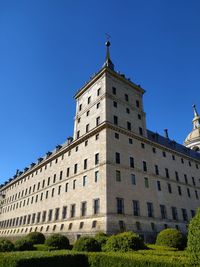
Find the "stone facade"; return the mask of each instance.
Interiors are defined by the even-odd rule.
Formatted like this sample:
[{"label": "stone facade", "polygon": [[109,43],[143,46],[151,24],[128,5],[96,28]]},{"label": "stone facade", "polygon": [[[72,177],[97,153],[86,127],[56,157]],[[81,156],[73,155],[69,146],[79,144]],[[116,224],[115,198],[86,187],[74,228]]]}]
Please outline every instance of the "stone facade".
[{"label": "stone facade", "polygon": [[147,241],[151,241],[157,232],[167,227],[176,227],[183,232],[187,232],[187,224],[194,214],[196,209],[200,206],[200,154],[146,129],[146,122],[142,98],[145,91],[124,76],[115,71],[107,50],[107,60],[102,69],[83,87],[76,94],[76,112],[73,139],[69,138],[67,142],[48,153],[23,171],[18,173],[1,187],[0,192],[1,203],[0,212],[0,235],[16,237],[32,231],[40,231],[47,235],[53,232],[67,234],[72,241],[82,235],[91,235],[100,231],[110,234],[126,230],[138,232]]}]

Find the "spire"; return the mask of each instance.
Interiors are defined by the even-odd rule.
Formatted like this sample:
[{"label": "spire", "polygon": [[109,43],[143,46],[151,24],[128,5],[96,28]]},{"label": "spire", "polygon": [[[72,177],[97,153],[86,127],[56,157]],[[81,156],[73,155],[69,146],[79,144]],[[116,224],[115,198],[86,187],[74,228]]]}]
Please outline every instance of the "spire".
[{"label": "spire", "polygon": [[193,129],[196,129],[200,127],[200,116],[198,114],[196,107],[196,105],[193,105],[194,117],[193,122],[192,120],[193,124]]},{"label": "spire", "polygon": [[105,44],[106,46],[106,59],[104,63],[103,67],[107,67],[111,69],[112,70],[114,70],[114,65],[111,60],[110,57],[110,53],[109,48],[111,44],[110,43],[108,39]]},{"label": "spire", "polygon": [[196,105],[195,104],[193,105],[194,117],[198,117],[199,116],[196,108]]}]

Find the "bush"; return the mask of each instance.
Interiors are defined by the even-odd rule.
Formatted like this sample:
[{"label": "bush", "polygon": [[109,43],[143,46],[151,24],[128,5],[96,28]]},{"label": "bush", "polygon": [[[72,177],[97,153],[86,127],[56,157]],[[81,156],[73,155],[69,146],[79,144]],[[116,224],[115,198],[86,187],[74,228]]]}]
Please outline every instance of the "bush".
[{"label": "bush", "polygon": [[136,234],[132,232],[125,232],[123,233],[122,233],[109,237],[104,248],[105,251],[118,251],[125,252],[134,250],[145,249],[146,247],[142,239]]},{"label": "bush", "polygon": [[108,239],[108,237],[105,233],[101,232],[100,232],[96,234],[94,238],[95,238],[95,239],[99,244],[101,247],[101,249],[104,247]]},{"label": "bush", "polygon": [[10,240],[6,239],[0,239],[0,252],[9,252],[14,250],[14,245]]},{"label": "bush", "polygon": [[63,235],[58,234],[54,234],[52,235],[46,239],[45,244],[46,245],[50,247],[54,247],[54,248],[59,250],[60,249],[69,249],[70,247],[69,241],[67,237]]},{"label": "bush", "polygon": [[188,239],[187,248],[190,253],[190,259],[191,263],[193,266],[198,265],[198,262],[200,262],[200,209],[198,209],[196,216],[192,218],[192,219],[190,222],[188,232]]},{"label": "bush", "polygon": [[157,235],[156,244],[157,245],[166,246],[175,248],[180,249],[184,249],[185,245],[186,245],[185,238],[181,233],[181,232],[175,229],[169,228],[162,231]]},{"label": "bush", "polygon": [[73,250],[79,251],[94,252],[101,251],[101,246],[94,238],[90,237],[86,237],[82,236],[84,237],[80,237],[75,243],[73,247]]},{"label": "bush", "polygon": [[18,251],[27,251],[34,250],[33,242],[26,238],[20,238],[22,239],[18,239],[15,243],[15,249]]},{"label": "bush", "polygon": [[45,237],[42,233],[38,232],[33,232],[29,233],[26,237],[28,239],[34,244],[44,244],[45,240]]}]

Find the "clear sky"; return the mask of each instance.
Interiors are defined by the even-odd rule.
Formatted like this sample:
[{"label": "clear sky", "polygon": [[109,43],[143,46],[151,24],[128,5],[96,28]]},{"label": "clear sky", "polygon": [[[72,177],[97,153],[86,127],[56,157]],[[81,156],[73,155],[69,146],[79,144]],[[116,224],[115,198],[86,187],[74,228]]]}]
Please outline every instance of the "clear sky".
[{"label": "clear sky", "polygon": [[147,114],[147,127],[162,134],[164,128],[168,128],[170,138],[182,143],[192,127],[191,121],[193,117],[192,104],[196,103],[200,113],[200,0],[103,0],[99,1],[93,0],[0,0],[0,183],[11,177],[15,174],[16,169],[22,170],[57,145],[64,142],[68,136],[73,134],[73,120],[75,113],[75,102],[73,98],[74,93],[88,80],[90,76],[101,68],[105,57],[105,33],[109,33],[111,37],[111,57],[116,69],[130,77],[134,82],[141,85],[146,91],[144,98],[144,107]]}]

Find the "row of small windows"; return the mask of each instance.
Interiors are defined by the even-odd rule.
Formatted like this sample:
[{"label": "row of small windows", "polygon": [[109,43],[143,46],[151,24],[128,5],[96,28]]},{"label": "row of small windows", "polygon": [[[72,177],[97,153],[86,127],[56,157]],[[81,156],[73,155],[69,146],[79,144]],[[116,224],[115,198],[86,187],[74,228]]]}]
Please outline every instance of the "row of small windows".
[{"label": "row of small windows", "polygon": [[[90,95],[87,99],[87,104],[90,104],[91,102],[91,97]],[[97,96],[99,96],[101,91],[101,88],[98,88],[97,92]],[[82,109],[82,104],[80,104],[79,107],[79,111],[83,110]]]},{"label": "row of small windows", "polygon": [[[116,170],[116,180],[117,182],[121,182],[122,181],[121,172],[120,170]],[[132,185],[136,185],[136,175],[132,173],[130,175],[130,181]],[[144,186],[145,188],[149,188],[150,187],[149,183],[149,179],[148,177],[144,177]],[[172,194],[173,190],[172,191],[172,187],[170,183],[167,183],[167,187],[168,193]],[[161,181],[157,181],[157,189],[158,191],[162,191]],[[182,196],[182,190],[181,186],[177,186],[177,191],[180,196]],[[187,195],[190,199],[191,197],[191,192],[190,188],[188,188],[186,189],[187,193]],[[196,190],[194,190],[195,198],[198,199],[199,199],[198,191]]]},{"label": "row of small windows", "polygon": [[[3,201],[4,204],[9,203],[16,200],[31,194],[32,192],[33,194],[36,190],[40,190],[45,188],[45,186],[50,186],[52,180],[52,184],[56,183],[56,174],[54,174],[52,178],[52,179],[49,176],[45,184],[45,178],[42,182],[39,182],[30,187],[15,194],[11,196]],[[94,162],[95,166],[99,164],[100,162],[100,158],[99,153],[96,153],[94,158]],[[83,162],[83,169],[86,170],[87,170],[88,166],[88,159],[84,159]],[[77,162],[74,166],[72,176],[74,173],[74,175],[78,173],[78,164]],[[70,177],[70,168],[69,166],[66,170],[66,176],[67,178]],[[63,171],[60,171],[59,176],[59,180],[60,182],[63,178]],[[97,183],[97,180],[99,176],[99,171],[96,171],[95,174],[95,180]]]},{"label": "row of small windows", "polygon": [[[113,121],[114,125],[118,126],[118,116],[114,115],[113,117]],[[132,131],[132,126],[131,122],[127,121],[127,130]],[[142,137],[143,135],[143,131],[142,127],[137,128],[139,129],[139,133]]]},{"label": "row of small windows", "polygon": [[[48,213],[46,210],[42,212],[38,212],[36,213],[30,214],[15,218],[6,220],[0,222],[0,227],[3,228],[10,227],[14,227],[38,223],[42,223],[61,220],[61,219],[64,220],[68,218],[73,218],[77,216],[76,213],[77,212],[76,208],[76,204],[71,204],[70,207],[69,216],[67,216],[67,212],[68,207],[63,205],[62,210],[59,208],[55,208],[55,210],[51,209],[48,210]],[[93,200],[93,207],[92,205],[93,211],[93,215],[96,215],[100,213],[100,199],[98,198]],[[88,202],[85,201],[81,202],[80,216],[83,217],[87,215],[87,203]]]},{"label": "row of small windows", "polygon": [[[120,214],[125,214],[124,201],[124,199],[122,198],[116,198],[117,213]],[[141,216],[140,206],[140,202],[138,200],[134,200],[132,201],[132,205],[133,215],[136,216]],[[154,212],[153,202],[146,202],[146,206],[147,216],[151,218],[155,217]],[[168,219],[166,206],[161,204],[160,207],[160,218],[163,219]],[[171,218],[174,220],[179,220],[178,211],[179,210],[175,207],[171,207]],[[181,209],[182,218],[180,218],[184,221],[188,221],[188,214],[186,209],[184,208]],[[190,210],[191,214],[191,218],[195,216],[195,212],[194,210]]]},{"label": "row of small windows", "polygon": [[[116,164],[120,164],[121,162],[121,156],[119,152],[116,152],[115,155],[115,162]],[[129,157],[129,166],[132,168],[136,167],[135,166],[135,162],[133,157]],[[146,161],[142,161],[142,170],[145,172],[149,171],[148,170],[147,162]],[[154,165],[154,172],[156,176],[160,175],[160,173],[158,165]],[[171,178],[170,177],[169,169],[167,168],[164,169],[165,173],[165,177],[167,178]],[[180,182],[179,175],[179,174],[176,170],[174,174],[177,182]],[[184,175],[184,182],[185,184],[189,184],[187,175],[185,173]],[[192,177],[192,183],[195,187],[196,186],[196,182],[194,177]]]},{"label": "row of small windows", "polygon": [[[28,228],[16,229],[6,230],[0,231],[0,234],[11,234],[24,233],[22,232],[27,233],[28,231],[30,232],[37,231],[41,232],[45,231],[47,232],[51,230],[51,226],[47,225],[45,228],[44,226],[38,227],[36,226],[35,228],[31,227],[30,228],[29,230]],[[91,228],[96,228],[97,226],[97,221],[95,220],[93,220],[91,226]],[[61,223],[59,230],[61,231],[64,230],[66,224]],[[79,224],[79,229],[83,229],[84,227],[84,223],[82,220]],[[69,223],[67,228],[68,230],[72,230],[73,226],[73,223]],[[55,223],[52,227],[52,231],[56,231],[57,230],[57,226]]]},{"label": "row of small windows", "polygon": [[[88,133],[90,129],[90,124],[88,124],[90,123],[86,124],[85,129],[85,133]],[[99,115],[96,119],[96,127],[100,125],[101,121],[100,123],[100,117]],[[80,137],[80,130],[77,131],[77,137],[76,135],[77,139]]]},{"label": "row of small windows", "polygon": [[[112,93],[113,95],[117,95],[117,88],[116,87],[112,87]],[[124,94],[124,100],[127,102],[129,102],[129,95],[128,94]],[[136,107],[139,108],[140,107],[140,103],[139,100],[136,100],[135,104],[136,102]]]}]

